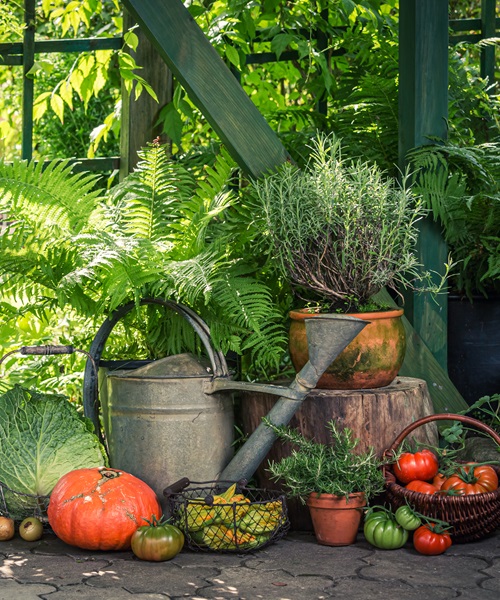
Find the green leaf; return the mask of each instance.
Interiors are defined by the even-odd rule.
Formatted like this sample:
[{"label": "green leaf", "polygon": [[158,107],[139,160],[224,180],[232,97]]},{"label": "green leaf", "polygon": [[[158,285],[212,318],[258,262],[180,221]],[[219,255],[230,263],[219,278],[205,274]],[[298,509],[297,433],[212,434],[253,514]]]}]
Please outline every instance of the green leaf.
[{"label": "green leaf", "polygon": [[84,75],[80,69],[74,69],[69,78],[69,81],[72,87],[76,92],[82,99],[81,87],[84,79]]},{"label": "green leaf", "polygon": [[137,35],[132,31],[128,31],[123,35],[124,42],[128,47],[135,51],[136,51],[138,46],[139,40]]},{"label": "green leaf", "polygon": [[237,50],[234,46],[230,45],[227,45],[225,51],[226,58],[228,59],[230,63],[239,68],[240,66],[240,58],[239,54]]},{"label": "green leaf", "polygon": [[50,99],[50,105],[55,114],[56,114],[62,123],[64,122],[64,102],[62,98],[57,94],[53,93]]},{"label": "green leaf", "polygon": [[54,65],[52,62],[45,60],[36,60],[31,68],[26,75],[28,77],[33,78],[38,72],[42,72],[48,75],[52,73],[54,69]]},{"label": "green leaf", "polygon": [[47,109],[47,103],[48,99],[52,94],[49,92],[44,92],[37,97],[34,101],[33,108],[33,117],[35,121],[39,120],[43,116]]},{"label": "green leaf", "polygon": [[132,70],[142,68],[137,65],[133,57],[129,54],[125,52],[120,52],[118,55],[118,60],[120,69]]},{"label": "green leaf", "polygon": [[73,89],[68,81],[63,81],[59,88],[59,94],[63,101],[68,105],[70,109],[73,109]]},{"label": "green leaf", "polygon": [[172,103],[168,103],[161,111],[159,120],[163,123],[163,130],[171,139],[175,144],[179,145],[181,141],[183,122],[181,116]]},{"label": "green leaf", "polygon": [[279,59],[283,51],[287,49],[290,45],[296,39],[294,35],[290,34],[278,34],[272,39],[271,46],[272,51],[276,54],[278,59]]}]

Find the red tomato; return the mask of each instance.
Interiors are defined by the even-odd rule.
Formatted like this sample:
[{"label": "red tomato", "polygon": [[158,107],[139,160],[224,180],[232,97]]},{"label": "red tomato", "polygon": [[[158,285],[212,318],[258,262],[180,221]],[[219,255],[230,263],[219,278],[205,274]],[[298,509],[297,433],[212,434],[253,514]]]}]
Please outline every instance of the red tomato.
[{"label": "red tomato", "polygon": [[446,477],[443,473],[439,473],[432,479],[432,484],[437,490],[441,490],[443,484],[446,479]]},{"label": "red tomato", "polygon": [[424,481],[418,480],[413,480],[404,487],[409,490],[425,494],[434,494],[438,491],[436,487],[432,484]]},{"label": "red tomato", "polygon": [[445,531],[441,531],[439,527],[429,524],[425,524],[418,528],[413,535],[413,543],[416,550],[420,553],[426,555],[438,555],[443,553],[453,544],[450,535]]},{"label": "red tomato", "polygon": [[472,463],[460,468],[457,472],[448,478],[443,484],[441,490],[444,491],[453,491],[458,494],[463,495],[475,494],[493,491],[497,489],[499,484],[498,477],[495,470],[491,467],[487,465],[480,465],[476,466]]},{"label": "red tomato", "polygon": [[439,466],[437,458],[433,452],[427,449],[423,449],[414,453],[408,452],[403,452],[393,467],[394,474],[399,481],[405,484],[415,480],[430,481],[437,475]]}]

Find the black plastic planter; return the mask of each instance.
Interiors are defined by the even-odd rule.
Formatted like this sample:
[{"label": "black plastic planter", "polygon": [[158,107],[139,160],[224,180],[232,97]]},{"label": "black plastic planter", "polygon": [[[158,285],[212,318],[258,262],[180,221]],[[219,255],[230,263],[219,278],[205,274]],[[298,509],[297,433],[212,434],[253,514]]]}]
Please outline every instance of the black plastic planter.
[{"label": "black plastic planter", "polygon": [[450,378],[469,405],[474,403],[483,396],[500,393],[500,297],[486,299],[482,297],[474,298],[472,303],[466,298],[450,296],[448,304],[448,370]]}]

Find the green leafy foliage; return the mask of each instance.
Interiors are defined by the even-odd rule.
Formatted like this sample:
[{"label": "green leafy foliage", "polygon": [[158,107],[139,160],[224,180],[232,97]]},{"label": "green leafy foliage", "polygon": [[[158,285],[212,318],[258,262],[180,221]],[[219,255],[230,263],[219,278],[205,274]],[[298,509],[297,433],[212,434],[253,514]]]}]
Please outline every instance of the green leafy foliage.
[{"label": "green leafy foliage", "polygon": [[[0,166],[1,212],[6,215],[8,224],[1,237],[0,279],[3,283],[2,299],[17,318],[19,303],[29,298],[28,311],[34,307],[67,308],[94,322],[99,315],[106,315],[126,302],[152,296],[167,298],[189,305],[210,323],[214,344],[219,348],[247,356],[253,368],[265,373],[278,368],[286,346],[284,315],[263,275],[264,260],[249,251],[252,238],[236,234],[248,228],[239,209],[235,209],[237,194],[230,189],[234,164],[224,149],[217,157],[214,166],[207,166],[199,177],[179,161],[170,160],[164,147],[155,142],[143,151],[136,171],[104,196],[93,189],[94,175],[71,174],[68,163],[54,162],[44,171],[41,166],[19,162]],[[145,341],[139,345],[134,340],[132,349],[153,358],[178,352],[182,341],[193,351],[199,346],[192,336],[183,332],[177,337],[158,327],[175,323],[174,317],[148,311],[144,317],[137,309],[126,323],[131,330],[144,332]],[[188,326],[178,322],[173,326],[181,329]]]},{"label": "green leafy foliage", "polygon": [[298,497],[303,503],[310,493],[328,493],[341,496],[363,491],[368,499],[384,490],[384,478],[381,468],[382,463],[376,456],[372,447],[365,452],[359,452],[357,448],[359,441],[353,437],[352,431],[348,428],[341,429],[333,420],[325,424],[331,435],[331,445],[326,445],[306,438],[298,431],[285,426],[276,426],[265,417],[264,421],[272,430],[280,441],[290,443],[293,448],[290,455],[277,462],[271,461],[267,467],[273,480],[282,480],[292,497]]},{"label": "green leafy foliage", "polygon": [[[63,397],[30,392],[17,386],[0,396],[0,481],[10,489],[23,494],[48,496],[61,476],[75,469],[107,465],[107,458],[90,422],[79,415],[75,407]],[[5,499],[9,512],[14,519],[38,507],[37,497],[18,495],[6,490]]]},{"label": "green leafy foliage", "polygon": [[452,143],[440,143],[422,147],[410,153],[410,159],[418,173],[416,192],[421,194],[433,217],[442,224],[444,235],[457,268],[452,277],[453,285],[458,292],[472,296],[479,293],[486,296],[491,293],[500,293],[500,144],[495,142],[463,147]]},{"label": "green leafy foliage", "polygon": [[283,165],[277,171],[254,182],[253,187],[261,203],[266,219],[262,233],[268,240],[271,251],[282,271],[290,281],[297,296],[308,302],[319,301],[331,309],[358,309],[385,286],[395,289],[398,284],[410,286],[409,273],[420,282],[427,281],[427,274],[419,276],[416,271],[418,264],[414,251],[418,233],[417,223],[426,212],[410,190],[404,177],[402,185],[386,175],[377,167],[361,160],[351,161],[343,157],[340,141],[334,136],[319,135],[313,140],[311,156],[304,169],[288,164]]}]

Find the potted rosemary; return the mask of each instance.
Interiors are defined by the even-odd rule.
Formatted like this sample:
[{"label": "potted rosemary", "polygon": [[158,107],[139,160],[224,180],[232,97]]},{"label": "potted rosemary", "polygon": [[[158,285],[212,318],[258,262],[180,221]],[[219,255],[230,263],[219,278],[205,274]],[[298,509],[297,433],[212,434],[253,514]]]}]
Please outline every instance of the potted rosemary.
[{"label": "potted rosemary", "polygon": [[288,496],[297,498],[308,505],[317,541],[321,544],[336,546],[349,545],[354,542],[361,520],[363,508],[371,498],[382,492],[384,488],[384,479],[381,468],[382,463],[371,448],[364,452],[357,452],[358,439],[353,439],[352,431],[348,428],[340,429],[332,419],[326,425],[331,435],[333,445],[327,445],[307,439],[298,431],[285,426],[277,426],[265,419],[263,421],[269,426],[281,441],[291,443],[294,448],[290,455],[277,462],[269,462],[268,467],[272,480],[281,480],[288,491]]},{"label": "potted rosemary", "polygon": [[304,320],[318,312],[344,312],[371,322],[335,361],[319,382],[318,387],[333,389],[355,389],[387,386],[395,377],[404,359],[406,339],[401,317],[404,310],[381,311],[371,298],[386,286],[400,295],[397,288],[421,285],[427,291],[437,291],[438,286],[431,286],[430,273],[422,273],[414,251],[418,235],[417,222],[427,213],[421,202],[413,193],[408,183],[409,176],[403,176],[401,183],[387,176],[379,167],[360,160],[348,160],[343,155],[340,141],[333,135],[318,134],[312,143],[310,156],[304,168],[287,163],[273,173],[253,182],[253,189],[266,217],[262,221],[262,235],[282,274],[290,283],[295,296],[303,308],[291,311],[290,352],[294,367],[298,370],[307,362],[308,354]]}]

